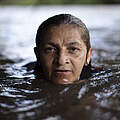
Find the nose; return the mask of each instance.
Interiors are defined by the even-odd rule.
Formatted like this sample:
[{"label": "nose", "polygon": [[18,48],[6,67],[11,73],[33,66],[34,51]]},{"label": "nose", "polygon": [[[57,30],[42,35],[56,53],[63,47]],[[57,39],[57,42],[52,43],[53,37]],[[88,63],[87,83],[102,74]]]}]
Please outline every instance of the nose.
[{"label": "nose", "polygon": [[59,56],[58,54],[57,63],[59,65],[63,65],[71,63],[70,62],[68,57],[64,52],[60,52]]}]

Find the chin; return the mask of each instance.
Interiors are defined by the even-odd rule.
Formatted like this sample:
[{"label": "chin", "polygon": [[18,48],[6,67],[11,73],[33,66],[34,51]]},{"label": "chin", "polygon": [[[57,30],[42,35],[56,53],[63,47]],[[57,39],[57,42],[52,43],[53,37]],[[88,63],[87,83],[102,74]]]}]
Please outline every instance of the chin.
[{"label": "chin", "polygon": [[66,78],[62,78],[60,79],[52,79],[51,81],[56,84],[60,84],[63,85],[67,84],[71,84],[75,81],[72,81]]}]

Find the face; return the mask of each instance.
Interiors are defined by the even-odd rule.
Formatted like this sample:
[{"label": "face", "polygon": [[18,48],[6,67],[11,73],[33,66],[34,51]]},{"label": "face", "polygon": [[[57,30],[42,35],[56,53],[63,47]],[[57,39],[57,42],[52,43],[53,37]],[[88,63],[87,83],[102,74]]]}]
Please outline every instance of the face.
[{"label": "face", "polygon": [[44,74],[45,78],[52,81],[57,84],[67,84],[72,83],[77,80],[79,79],[82,69],[86,62],[86,58],[87,50],[86,46],[81,38],[81,35],[80,30],[78,27],[68,24],[70,25],[65,24],[67,25],[54,26],[49,28],[49,29],[45,34],[45,36],[43,42],[42,42],[40,47],[35,49],[36,57],[37,57],[37,61],[42,67]]}]

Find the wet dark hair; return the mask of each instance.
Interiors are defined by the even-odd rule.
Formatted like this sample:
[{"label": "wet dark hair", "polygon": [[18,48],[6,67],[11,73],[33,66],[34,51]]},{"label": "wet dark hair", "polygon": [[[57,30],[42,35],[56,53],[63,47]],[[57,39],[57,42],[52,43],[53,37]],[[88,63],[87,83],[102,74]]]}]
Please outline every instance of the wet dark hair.
[{"label": "wet dark hair", "polygon": [[91,47],[90,43],[90,39],[89,32],[85,24],[78,18],[72,15],[68,14],[58,14],[60,15],[56,15],[54,16],[49,18],[40,25],[37,31],[36,40],[36,45],[37,47],[40,46],[41,43],[45,35],[45,33],[50,27],[55,26],[61,25],[64,24],[71,24],[76,26],[79,27],[81,32],[82,32],[82,36],[81,36],[83,41],[85,44],[87,48],[87,53]]}]

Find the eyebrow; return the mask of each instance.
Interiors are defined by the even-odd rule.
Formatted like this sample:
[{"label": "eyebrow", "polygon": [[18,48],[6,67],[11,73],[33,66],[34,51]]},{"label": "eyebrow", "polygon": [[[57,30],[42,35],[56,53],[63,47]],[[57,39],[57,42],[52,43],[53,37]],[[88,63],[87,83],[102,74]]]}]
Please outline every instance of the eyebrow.
[{"label": "eyebrow", "polygon": [[46,44],[51,45],[55,47],[58,47],[58,44],[51,42],[50,42]]},{"label": "eyebrow", "polygon": [[72,45],[80,45],[80,46],[82,45],[78,42],[72,42],[64,44],[67,46]]},{"label": "eyebrow", "polygon": [[[81,45],[79,42],[69,42],[71,43],[66,43],[65,46],[76,45],[82,46]],[[51,42],[50,42],[46,44],[51,45],[55,47],[58,47],[58,44]]]}]

